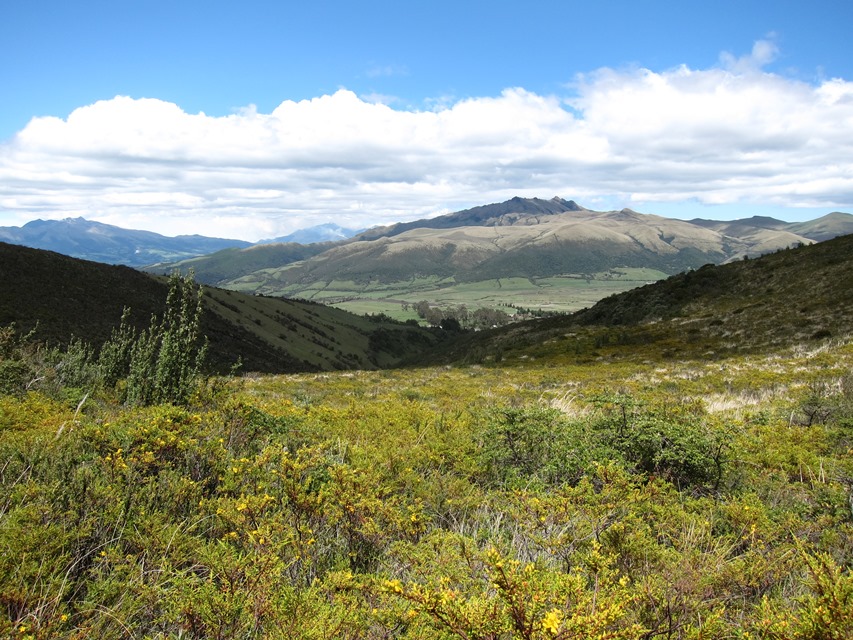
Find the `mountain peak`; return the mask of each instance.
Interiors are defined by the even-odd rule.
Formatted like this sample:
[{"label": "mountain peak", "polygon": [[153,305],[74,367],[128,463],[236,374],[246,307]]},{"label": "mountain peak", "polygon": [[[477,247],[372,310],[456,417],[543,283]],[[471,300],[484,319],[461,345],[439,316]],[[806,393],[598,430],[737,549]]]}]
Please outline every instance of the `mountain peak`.
[{"label": "mountain peak", "polygon": [[549,201],[551,202],[562,205],[566,211],[585,211],[586,209],[578,204],[573,200],[566,200],[557,196],[556,196]]}]

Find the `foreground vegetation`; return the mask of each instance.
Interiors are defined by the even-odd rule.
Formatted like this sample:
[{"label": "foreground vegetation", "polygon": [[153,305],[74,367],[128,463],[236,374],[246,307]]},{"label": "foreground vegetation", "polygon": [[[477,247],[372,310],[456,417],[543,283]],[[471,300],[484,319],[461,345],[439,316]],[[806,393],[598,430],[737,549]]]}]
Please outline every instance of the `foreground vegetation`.
[{"label": "foreground vegetation", "polygon": [[[32,378],[0,398],[0,636],[12,638],[647,638],[848,638],[853,636],[853,389],[851,340],[838,338],[763,355],[666,360],[637,348],[599,346],[594,353],[507,357],[500,367],[469,366],[218,379],[202,384],[180,405],[133,406],[121,400],[122,386],[89,389]],[[33,352],[4,352],[5,367]]]}]

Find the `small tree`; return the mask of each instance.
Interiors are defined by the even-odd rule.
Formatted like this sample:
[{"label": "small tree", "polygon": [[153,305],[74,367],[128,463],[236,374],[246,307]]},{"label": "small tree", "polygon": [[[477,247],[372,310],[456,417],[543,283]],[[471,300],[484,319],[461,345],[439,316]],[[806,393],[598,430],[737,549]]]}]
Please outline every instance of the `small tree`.
[{"label": "small tree", "polygon": [[192,273],[183,277],[177,272],[171,276],[165,311],[162,319],[152,318],[149,328],[133,340],[133,333],[126,323],[126,313],[123,317],[122,325],[101,353],[109,355],[105,360],[113,377],[118,366],[127,361],[127,399],[128,404],[145,405],[163,403],[184,404],[188,401],[198,382],[207,352],[207,343],[201,339],[200,322],[203,308],[201,287],[195,284]]}]

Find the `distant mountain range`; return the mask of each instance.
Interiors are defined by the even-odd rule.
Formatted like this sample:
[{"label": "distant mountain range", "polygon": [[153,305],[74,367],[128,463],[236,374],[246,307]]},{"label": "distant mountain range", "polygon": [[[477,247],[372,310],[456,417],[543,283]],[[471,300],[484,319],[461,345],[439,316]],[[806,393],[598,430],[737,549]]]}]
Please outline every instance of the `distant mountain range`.
[{"label": "distant mountain range", "polygon": [[837,212],[809,222],[793,223],[762,217],[723,222],[708,220],[683,221],[627,210],[599,212],[587,209],[573,201],[517,197],[505,202],[482,206],[434,218],[370,229],[350,239],[326,245],[312,245],[310,257],[304,251],[295,253],[282,244],[230,250],[165,267],[193,267],[198,278],[210,284],[271,295],[301,295],[300,291],[317,290],[332,283],[390,283],[415,282],[430,278],[461,283],[473,283],[503,278],[544,278],[569,274],[593,274],[616,268],[648,268],[670,275],[708,263],[722,263],[853,232],[853,215]]},{"label": "distant mountain range", "polygon": [[[606,299],[579,313],[526,322],[507,328],[460,335],[392,322],[381,316],[363,317],[309,302],[244,295],[234,291],[205,288],[203,330],[209,339],[215,366],[223,371],[240,358],[246,371],[275,372],[387,367],[403,363],[458,362],[510,356],[517,350],[524,354],[558,351],[596,358],[596,346],[627,345],[640,357],[653,347],[674,358],[684,350],[704,350],[710,358],[720,352],[772,348],[849,334],[853,329],[853,236],[847,236],[723,265],[708,265]],[[167,288],[165,280],[126,267],[106,265],[0,242],[0,327],[13,323],[22,334],[35,329],[37,338],[53,344],[66,344],[73,336],[98,346],[118,323],[124,306],[132,308],[132,320],[141,328],[154,313],[161,313]],[[599,327],[591,334],[583,327]]]},{"label": "distant mountain range", "polygon": [[[198,235],[184,235],[169,237],[148,231],[132,230],[88,220],[80,217],[60,220],[34,220],[20,227],[0,227],[0,241],[29,247],[54,251],[73,257],[105,263],[139,267],[156,263],[170,263],[217,252],[221,250],[251,247],[253,243],[232,239],[211,238]],[[264,243],[295,243],[306,244],[344,239],[359,233],[330,223],[297,231],[285,237],[264,241]]]},{"label": "distant mountain range", "polygon": [[355,230],[341,227],[333,223],[326,223],[315,226],[298,230],[288,235],[266,240],[262,240],[257,244],[290,243],[309,244],[323,242],[328,242],[345,240],[354,236],[365,230]]},{"label": "distant mountain range", "polygon": [[142,267],[159,274],[192,268],[198,280],[206,284],[255,294],[298,297],[349,300],[362,294],[377,297],[376,287],[394,287],[388,301],[407,299],[406,292],[434,291],[447,286],[501,286],[501,279],[526,279],[540,288],[554,285],[542,280],[555,277],[594,278],[613,269],[639,269],[667,276],[710,263],[718,264],[853,233],[853,214],[834,212],[812,221],[789,223],[765,216],[729,221],[696,219],[684,221],[624,209],[617,211],[593,211],[571,200],[516,197],[504,202],[485,205],[429,219],[373,228],[359,233],[329,223],[254,245],[244,241],[190,236],[166,237],[151,232],[127,230],[79,218],[56,221],[33,221],[21,227],[0,227],[0,241],[53,250],[63,254],[102,262]]},{"label": "distant mountain range", "polygon": [[211,238],[198,235],[186,235],[170,237],[147,231],[130,230],[115,226],[87,220],[81,217],[58,220],[34,220],[20,227],[0,227],[0,241],[29,247],[54,251],[69,256],[110,264],[119,264],[136,267],[163,261],[173,262],[195,256],[209,254],[227,248],[251,246],[249,242],[230,239]]}]

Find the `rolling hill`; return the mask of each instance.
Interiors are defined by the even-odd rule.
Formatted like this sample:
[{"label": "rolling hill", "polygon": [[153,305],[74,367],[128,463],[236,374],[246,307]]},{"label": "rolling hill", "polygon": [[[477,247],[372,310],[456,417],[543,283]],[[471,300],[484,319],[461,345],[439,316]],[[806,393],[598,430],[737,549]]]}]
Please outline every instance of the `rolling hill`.
[{"label": "rolling hill", "polygon": [[[205,311],[201,327],[210,340],[211,363],[218,370],[226,370],[240,359],[245,371],[282,372],[387,367],[434,345],[442,335],[419,327],[392,322],[382,317],[363,317],[313,303],[253,296],[212,288],[205,288]],[[152,315],[162,313],[167,290],[166,280],[129,268],[76,259],[53,252],[0,243],[0,327],[13,323],[22,333],[35,329],[35,337],[50,344],[66,344],[73,335],[95,345],[103,343],[118,324],[125,305],[132,310],[132,322],[140,328],[146,326]]]}]

